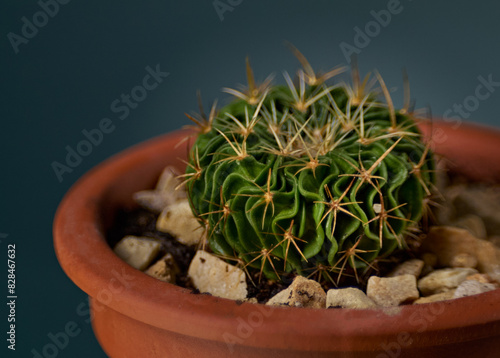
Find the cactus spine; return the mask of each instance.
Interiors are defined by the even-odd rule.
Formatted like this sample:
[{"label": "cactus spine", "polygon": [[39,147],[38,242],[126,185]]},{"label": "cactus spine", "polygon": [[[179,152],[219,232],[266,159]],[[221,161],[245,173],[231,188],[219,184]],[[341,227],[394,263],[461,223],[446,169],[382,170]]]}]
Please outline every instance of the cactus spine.
[{"label": "cactus spine", "polygon": [[[197,137],[192,149],[184,178],[194,213],[206,228],[206,239],[211,250],[217,254],[239,260],[247,270],[250,266],[269,279],[280,279],[284,273],[292,272],[337,282],[348,268],[358,278],[358,269],[369,268],[375,260],[405,246],[405,233],[418,226],[424,210],[424,199],[429,196],[433,180],[434,162],[430,150],[421,142],[421,135],[407,105],[401,110],[395,110],[384,81],[376,74],[380,88],[378,92],[369,89],[375,84],[367,75],[362,82],[354,66],[352,85],[341,82],[328,86],[325,82],[344,70],[338,67],[322,75],[314,73],[306,59],[294,49],[304,68],[298,71],[296,83],[284,72],[285,84],[272,86],[269,79],[257,87],[247,59],[248,87],[246,91],[223,89],[238,98],[217,112],[214,105],[208,117],[203,114],[190,118],[197,123]],[[385,102],[376,98],[382,92]]]}]

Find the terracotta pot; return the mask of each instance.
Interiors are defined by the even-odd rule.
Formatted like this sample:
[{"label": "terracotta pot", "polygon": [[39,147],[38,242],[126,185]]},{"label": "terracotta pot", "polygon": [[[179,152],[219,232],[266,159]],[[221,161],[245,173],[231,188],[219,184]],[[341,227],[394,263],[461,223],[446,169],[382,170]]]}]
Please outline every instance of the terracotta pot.
[{"label": "terracotta pot", "polygon": [[[118,207],[134,205],[131,198],[133,192],[153,186],[161,170],[168,165],[180,166],[179,157],[186,157],[187,146],[174,147],[187,133],[179,131],[140,144],[106,161],[80,179],[66,195],[57,212],[54,225],[55,249],[61,265],[68,276],[90,296],[93,327],[97,338],[105,351],[112,357],[282,357],[461,357],[496,357],[500,349],[500,290],[451,301],[379,310],[272,308],[262,305],[236,302],[201,294],[193,294],[188,290],[154,279],[126,264],[116,256],[106,242],[105,235],[113,220]],[[473,177],[500,182],[500,131],[466,124],[454,129],[445,123],[435,123],[432,127],[426,124],[422,127],[426,135],[433,133],[434,149],[451,160],[458,170],[466,172]]]}]

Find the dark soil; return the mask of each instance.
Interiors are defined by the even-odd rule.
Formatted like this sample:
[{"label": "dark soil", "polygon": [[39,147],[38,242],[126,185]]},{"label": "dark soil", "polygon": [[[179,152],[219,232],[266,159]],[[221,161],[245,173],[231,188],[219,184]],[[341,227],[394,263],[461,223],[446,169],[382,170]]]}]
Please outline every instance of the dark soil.
[{"label": "dark soil", "polygon": [[[161,242],[161,248],[158,259],[168,253],[172,254],[180,270],[180,274],[176,275],[176,284],[182,287],[190,289],[195,293],[200,293],[193,286],[187,274],[190,263],[197,249],[179,243],[172,235],[156,230],[157,213],[141,208],[131,210],[121,210],[117,215],[114,225],[109,231],[107,236],[109,245],[113,247],[126,235],[154,238]],[[248,298],[255,297],[259,303],[264,303],[280,291],[286,288],[296,276],[292,273],[283,276],[283,282],[266,279],[264,276],[260,277],[259,272],[253,272],[251,278],[247,276]],[[370,270],[366,272],[358,272],[360,283],[356,281],[354,273],[350,268],[345,268],[345,273],[339,285],[343,287],[350,286],[365,289],[368,278],[375,272],[382,275],[388,272],[399,263],[412,257],[411,252],[404,251],[397,254],[393,253],[390,260],[380,261],[374,265],[376,270]],[[335,287],[336,283],[326,279],[321,281],[325,290]],[[336,276],[331,277],[336,281]]]},{"label": "dark soil", "polygon": [[180,274],[176,275],[176,284],[182,287],[189,288],[193,288],[190,280],[187,275],[188,268],[195,253],[195,249],[182,244],[177,241],[169,234],[156,230],[156,226],[157,214],[141,208],[130,210],[121,210],[117,215],[114,226],[110,230],[107,236],[109,245],[112,247],[126,235],[130,235],[153,238],[161,241],[161,248],[158,259],[168,253],[172,254],[176,263],[180,270]]},{"label": "dark soil", "polygon": [[[190,263],[196,252],[195,248],[189,247],[178,242],[172,235],[156,230],[156,226],[157,214],[142,208],[138,208],[131,210],[121,210],[117,215],[114,225],[109,231],[107,237],[109,245],[113,247],[125,236],[130,235],[153,238],[159,240],[162,244],[158,259],[168,253],[172,254],[180,270],[180,274],[176,275],[176,284],[182,287],[190,289],[195,293],[200,293],[193,286],[187,274]],[[277,293],[288,286],[289,284],[263,279],[259,282],[258,273],[251,279],[247,277],[248,289],[249,293],[248,297],[256,297],[259,302],[265,302]]]},{"label": "dark soil", "polygon": [[[196,251],[196,248],[186,246],[177,241],[170,234],[162,232],[156,230],[156,222],[158,214],[142,208],[137,208],[132,210],[122,210],[118,213],[113,226],[109,231],[107,236],[109,245],[112,247],[126,235],[149,237],[159,240],[162,244],[158,259],[168,253],[172,254],[180,270],[176,278],[176,284],[182,287],[191,289],[193,293],[200,293],[193,286],[187,272],[191,261]],[[357,274],[360,282],[355,278],[355,272],[347,264],[339,283],[337,277],[334,273],[329,277],[324,275],[320,277],[318,272],[311,272],[310,277],[320,282],[325,290],[336,287],[357,287],[366,292],[366,285],[369,277],[375,274],[383,277],[399,264],[413,258],[418,257],[420,243],[425,239],[427,228],[435,224],[434,217],[430,217],[428,222],[422,222],[423,232],[414,237],[407,237],[405,241],[408,246],[408,250],[402,250],[394,252],[386,259],[382,258],[372,263],[372,267],[365,271],[358,270]],[[248,298],[255,297],[259,303],[263,303],[288,286],[296,275],[293,273],[284,275],[282,282],[266,279],[263,275],[261,278],[258,271],[252,270],[251,277],[247,276]],[[449,173],[446,177],[448,185],[465,184],[472,185],[467,179]]]}]

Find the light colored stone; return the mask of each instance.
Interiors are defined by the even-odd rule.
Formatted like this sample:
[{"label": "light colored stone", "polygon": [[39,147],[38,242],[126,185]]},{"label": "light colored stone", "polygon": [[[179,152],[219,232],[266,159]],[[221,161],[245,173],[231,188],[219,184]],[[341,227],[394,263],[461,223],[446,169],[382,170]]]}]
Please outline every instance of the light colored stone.
[{"label": "light colored stone", "polygon": [[281,291],[270,299],[266,304],[268,305],[304,307],[315,308],[325,308],[326,304],[326,294],[319,283],[313,280],[310,280],[302,276],[297,276],[292,283],[287,289]]},{"label": "light colored stone", "polygon": [[144,190],[133,194],[133,199],[140,205],[153,211],[158,213],[168,206],[173,204],[178,201],[186,198],[186,193],[184,188],[174,189],[181,183],[177,178],[178,175],[173,167],[166,167],[163,171],[154,190]]},{"label": "light colored stone", "polygon": [[455,289],[448,291],[431,295],[426,297],[422,297],[413,302],[415,303],[413,304],[421,304],[435,302],[453,299],[454,297]]},{"label": "light colored stone", "polygon": [[466,280],[474,280],[483,283],[494,283],[491,278],[486,274],[482,274],[478,273],[468,276],[467,276]]},{"label": "light colored stone", "polygon": [[416,276],[407,274],[393,277],[381,277],[373,276],[369,278],[367,288],[367,296],[374,301],[378,305],[387,307],[394,306],[413,301],[419,298],[419,293],[417,289]]},{"label": "light colored stone", "polygon": [[434,268],[428,265],[424,265],[424,266],[421,273],[420,277],[426,276],[435,270],[434,269]]},{"label": "light colored stone", "polygon": [[177,241],[189,246],[198,244],[202,238],[203,232],[202,228],[200,224],[193,214],[190,206],[188,200],[182,200],[166,207],[159,216],[157,220],[156,227],[158,231],[166,232],[171,234],[175,237]]},{"label": "light colored stone", "polygon": [[246,298],[244,301],[244,302],[256,304],[258,303],[258,301],[256,297],[252,297],[250,298]]},{"label": "light colored stone", "polygon": [[266,305],[277,305],[275,306],[284,305],[290,305],[290,303],[291,289],[284,289],[276,294],[272,297],[266,302]]},{"label": "light colored stone", "polygon": [[450,264],[449,266],[453,268],[458,267],[474,268],[478,265],[478,261],[475,256],[472,255],[468,253],[460,253],[450,259]]},{"label": "light colored stone", "polygon": [[179,269],[172,255],[169,253],[156,262],[145,271],[145,273],[162,281],[170,283],[175,284],[176,280],[176,276],[179,272]]},{"label": "light colored stone", "polygon": [[438,227],[432,227],[427,238],[422,245],[422,249],[436,254],[440,265],[446,267],[450,267],[458,262],[466,262],[470,265],[475,262],[468,255],[473,256],[477,261],[477,268],[480,272],[487,273],[496,280],[500,280],[500,249],[492,243],[488,241],[479,239],[470,234],[467,230],[453,227],[442,226]]},{"label": "light colored stone", "polygon": [[[470,213],[473,214],[473,212],[466,212],[462,210],[457,210],[457,208],[454,204],[456,199],[464,192],[467,191],[469,186],[464,183],[459,183],[451,184],[448,177],[448,184],[439,191],[442,195],[442,202],[440,199],[440,204],[436,211],[437,215],[437,221],[443,225],[454,225],[454,221],[460,217]],[[447,165],[443,165],[443,173],[448,171]]]},{"label": "light colored stone", "polygon": [[487,238],[487,232],[483,220],[478,216],[473,214],[469,214],[461,217],[455,221],[454,221],[453,225],[467,230],[473,235],[478,238],[483,239]]},{"label": "light colored stone", "polygon": [[443,269],[437,270],[422,278],[418,282],[418,288],[423,295],[427,296],[438,293],[449,291],[459,286],[470,275],[477,273],[477,270],[470,268],[447,268]]},{"label": "light colored stone", "polygon": [[115,245],[114,251],[120,258],[133,267],[140,270],[143,270],[148,267],[158,254],[160,249],[161,245],[158,241],[146,237],[126,236]]},{"label": "light colored stone", "polygon": [[387,277],[393,277],[408,274],[412,275],[418,278],[420,275],[424,266],[424,261],[422,260],[416,259],[412,259],[407,261],[406,261],[397,266],[396,268],[387,275]]},{"label": "light colored stone", "polygon": [[458,298],[475,295],[494,290],[496,286],[490,283],[483,283],[478,281],[472,280],[466,280],[459,285],[455,291],[453,298]]},{"label": "light colored stone", "polygon": [[424,262],[424,266],[421,271],[420,276],[425,276],[432,272],[437,265],[438,261],[437,257],[435,254],[427,252],[428,253],[422,253],[421,258]]},{"label": "light colored stone", "polygon": [[475,255],[478,261],[477,267],[479,271],[483,273],[487,273],[491,278],[497,282],[500,282],[500,249],[490,242],[485,240],[478,240],[475,249]]},{"label": "light colored stone", "polygon": [[367,297],[364,292],[356,288],[348,287],[349,288],[335,289],[331,289],[327,291],[326,300],[326,308],[339,308],[362,309],[369,309],[376,308],[377,306],[374,301]]},{"label": "light colored stone", "polygon": [[424,241],[422,245],[422,250],[433,253],[437,256],[439,265],[443,267],[451,267],[458,255],[465,254],[472,254],[479,239],[475,238],[469,231],[460,228],[448,226],[435,226],[430,228],[427,238]]},{"label": "light colored stone", "polygon": [[458,193],[458,194],[453,200],[452,204],[458,217],[468,214],[473,214],[479,216],[483,221],[489,235],[500,232],[500,186],[470,186]]},{"label": "light colored stone", "polygon": [[437,263],[438,263],[438,259],[436,255],[432,253],[427,252],[427,253],[422,254],[421,258],[424,262],[424,264],[429,266],[433,268],[436,267]]},{"label": "light colored stone", "polygon": [[488,240],[490,242],[498,248],[500,248],[500,235],[493,235],[489,237]]},{"label": "light colored stone", "polygon": [[237,267],[229,264],[215,256],[204,251],[198,250],[195,255],[188,270],[188,274],[192,281],[194,286],[202,293],[209,293],[214,296],[236,300],[244,300],[247,295],[247,285],[244,271]]}]

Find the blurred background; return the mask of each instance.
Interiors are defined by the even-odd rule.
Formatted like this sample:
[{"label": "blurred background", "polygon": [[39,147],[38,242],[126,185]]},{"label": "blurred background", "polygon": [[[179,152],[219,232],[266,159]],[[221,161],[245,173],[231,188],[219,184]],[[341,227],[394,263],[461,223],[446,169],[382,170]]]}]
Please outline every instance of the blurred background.
[{"label": "blurred background", "polygon": [[[271,73],[276,73],[275,81],[283,84],[282,70],[294,74],[300,64],[283,43],[290,41],[308,58],[314,69],[326,71],[339,64],[348,65],[349,55],[356,53],[362,74],[377,68],[392,90],[397,107],[402,105],[402,68],[408,72],[412,97],[417,107],[429,107],[434,117],[447,117],[454,121],[465,120],[491,126],[499,126],[500,74],[499,61],[500,3],[460,1],[440,2],[420,0],[360,1],[233,0],[131,1],[32,0],[2,2],[0,12],[2,37],[1,47],[1,173],[0,257],[7,262],[7,245],[16,244],[16,351],[9,350],[4,336],[0,357],[105,357],[92,333],[86,296],[64,274],[57,262],[52,245],[52,220],[58,204],[71,185],[90,168],[123,149],[158,135],[178,129],[189,122],[183,114],[197,110],[196,91],[200,89],[206,109],[216,98],[223,104],[230,98],[219,89],[246,83],[244,67],[246,55],[250,58],[257,80],[262,81]],[[90,148],[82,148],[87,154],[69,167],[65,157],[94,129],[98,128],[107,117],[108,132]],[[54,351],[51,339],[69,325],[78,333]],[[8,332],[7,312],[0,317],[2,332]],[[7,275],[6,271],[1,276],[2,292],[7,292]]]}]

